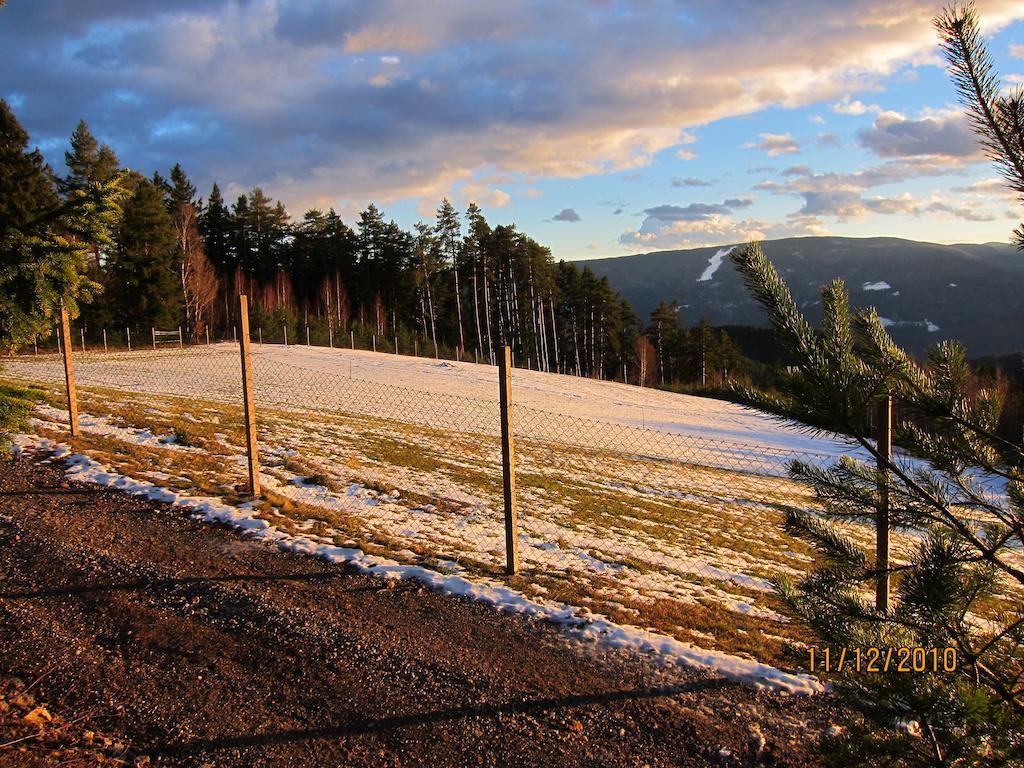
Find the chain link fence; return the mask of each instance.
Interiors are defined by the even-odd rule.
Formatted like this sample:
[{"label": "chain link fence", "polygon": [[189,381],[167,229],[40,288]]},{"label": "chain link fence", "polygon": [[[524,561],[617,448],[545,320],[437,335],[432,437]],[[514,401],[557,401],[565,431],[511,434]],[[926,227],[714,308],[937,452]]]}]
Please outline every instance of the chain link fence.
[{"label": "chain link fence", "polygon": [[[516,370],[511,373],[511,407],[503,412],[499,403],[499,373],[495,367],[396,354],[252,340],[251,354],[261,493],[255,500],[249,495],[240,347],[230,339],[188,344],[181,345],[89,347],[72,355],[80,415],[74,446],[112,469],[183,493],[213,496],[250,507],[282,531],[445,572],[506,580],[529,597],[566,602],[624,622],[657,629],[701,645],[770,660],[801,636],[781,615],[771,579],[805,572],[814,558],[809,548],[783,531],[784,506],[818,507],[811,489],[788,478],[787,466],[795,459],[825,467],[852,448],[838,441],[812,439],[731,404],[561,375]],[[0,377],[6,384],[33,388],[41,402],[31,426],[40,435],[67,440],[63,356],[44,350],[4,360]],[[515,454],[517,574],[509,576],[503,479],[502,418],[508,418]],[[871,530],[851,531],[867,544]]]}]

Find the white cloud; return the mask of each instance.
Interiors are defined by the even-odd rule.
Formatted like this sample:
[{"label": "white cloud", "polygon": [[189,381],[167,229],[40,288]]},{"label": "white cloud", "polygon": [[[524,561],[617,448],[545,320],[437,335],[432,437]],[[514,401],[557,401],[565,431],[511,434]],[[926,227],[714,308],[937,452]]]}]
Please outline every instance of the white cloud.
[{"label": "white cloud", "polygon": [[851,100],[850,95],[845,95],[840,101],[831,105],[831,110],[836,113],[854,116],[858,116],[870,113],[877,113],[882,111],[878,104],[865,104],[858,100]]},{"label": "white cloud", "polygon": [[757,240],[806,235],[819,235],[828,234],[828,230],[812,219],[775,223],[750,218],[737,220],[729,216],[716,214],[700,220],[663,222],[646,229],[630,230],[620,234],[619,242],[630,250],[671,249],[733,244]]}]

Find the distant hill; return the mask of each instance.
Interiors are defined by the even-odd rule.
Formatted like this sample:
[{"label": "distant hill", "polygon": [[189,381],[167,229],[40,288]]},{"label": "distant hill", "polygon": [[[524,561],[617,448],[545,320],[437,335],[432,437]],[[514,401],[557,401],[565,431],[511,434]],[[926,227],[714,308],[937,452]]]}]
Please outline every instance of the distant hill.
[{"label": "distant hill", "polygon": [[[944,245],[890,238],[803,237],[764,242],[765,251],[783,275],[802,308],[816,324],[820,318],[819,288],[837,276],[846,280],[854,307],[875,306],[898,342],[917,355],[941,340],[957,338],[967,345],[969,356],[999,355],[1024,349],[1024,254],[1003,243]],[[660,300],[678,301],[683,324],[693,325],[705,316],[715,325],[765,326],[767,322],[761,308],[752,300],[723,248],[712,247],[687,250],[656,252],[581,262],[600,276],[605,276],[631,302],[644,321]]]}]

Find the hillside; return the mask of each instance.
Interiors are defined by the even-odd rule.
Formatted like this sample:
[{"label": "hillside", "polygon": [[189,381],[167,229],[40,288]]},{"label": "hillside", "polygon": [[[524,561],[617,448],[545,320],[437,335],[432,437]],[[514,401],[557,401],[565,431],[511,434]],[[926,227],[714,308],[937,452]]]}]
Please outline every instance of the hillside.
[{"label": "hillside", "polygon": [[[1006,243],[943,245],[892,238],[805,237],[767,241],[763,248],[784,276],[804,310],[816,323],[820,287],[837,276],[846,280],[854,307],[875,306],[888,323],[895,339],[917,354],[941,340],[956,338],[964,342],[972,356],[1000,354],[1024,349],[1024,257]],[[661,299],[680,303],[683,324],[692,324],[707,316],[715,325],[766,325],[763,313],[750,297],[722,248],[711,247],[687,250],[665,251],[582,262],[627,297],[644,320]]]}]

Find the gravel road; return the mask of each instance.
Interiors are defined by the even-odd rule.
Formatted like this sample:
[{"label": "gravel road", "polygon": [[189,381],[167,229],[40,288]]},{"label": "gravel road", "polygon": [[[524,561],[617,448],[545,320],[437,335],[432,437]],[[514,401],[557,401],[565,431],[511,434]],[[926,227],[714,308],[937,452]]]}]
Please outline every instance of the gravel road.
[{"label": "gravel road", "polygon": [[394,583],[252,542],[234,531],[198,522],[178,509],[67,480],[58,466],[24,459],[0,462],[0,765],[339,766],[669,766],[742,765],[815,766],[817,739],[835,715],[828,699],[777,696],[694,673],[660,671],[647,659],[579,646],[553,628],[406,582]]}]

